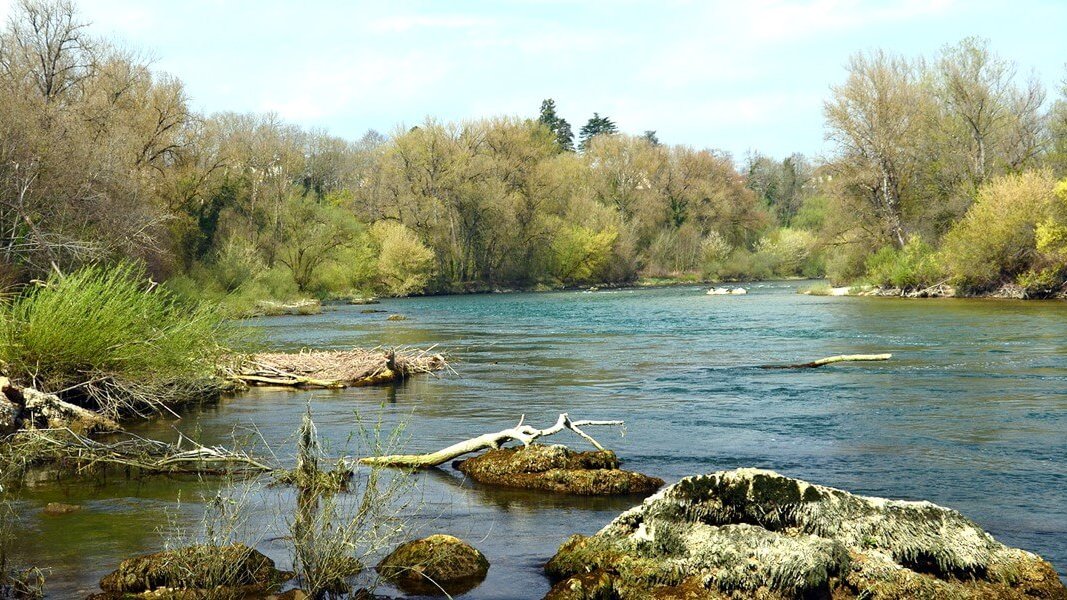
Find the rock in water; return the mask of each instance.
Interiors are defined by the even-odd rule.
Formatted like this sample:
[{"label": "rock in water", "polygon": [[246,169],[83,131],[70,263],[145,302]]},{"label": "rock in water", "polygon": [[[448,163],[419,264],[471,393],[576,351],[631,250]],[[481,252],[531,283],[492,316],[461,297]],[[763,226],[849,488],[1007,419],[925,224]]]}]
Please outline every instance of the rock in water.
[{"label": "rock in water", "polygon": [[49,502],[42,510],[42,514],[49,516],[57,516],[69,514],[83,510],[81,506],[63,503],[53,502]]},{"label": "rock in water", "polygon": [[476,481],[488,484],[584,495],[619,495],[652,493],[663,485],[663,480],[637,473],[619,469],[619,461],[612,451],[575,452],[562,446],[532,444],[526,447],[494,449],[472,458],[453,463],[456,468]]},{"label": "rock in water", "polygon": [[403,591],[410,594],[443,595],[442,590],[450,595],[462,594],[475,588],[485,579],[490,565],[482,553],[467,543],[453,536],[437,534],[423,539],[410,541],[400,545],[377,565],[376,570]]},{"label": "rock in water", "polygon": [[135,557],[122,562],[118,569],[103,578],[99,585],[105,593],[97,598],[117,597],[154,591],[160,588],[169,588],[179,590],[208,590],[218,592],[231,589],[237,597],[263,595],[293,576],[275,568],[273,561],[254,549],[242,544],[225,546],[199,545]]},{"label": "rock in water", "polygon": [[740,469],[681,479],[620,516],[592,537],[572,536],[546,566],[546,571],[557,583],[545,599],[560,600],[606,598],[620,599],[657,598],[778,600],[808,598],[930,599],[953,598],[1021,599],[1028,598],[1067,599],[1067,591],[1050,564],[1033,554],[1004,546],[958,512],[929,503],[865,497],[755,469]]}]

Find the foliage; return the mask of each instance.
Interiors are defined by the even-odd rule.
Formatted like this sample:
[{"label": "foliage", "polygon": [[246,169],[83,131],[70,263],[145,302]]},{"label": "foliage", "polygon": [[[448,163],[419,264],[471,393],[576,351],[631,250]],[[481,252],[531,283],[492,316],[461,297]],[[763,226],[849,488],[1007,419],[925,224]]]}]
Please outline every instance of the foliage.
[{"label": "foliage", "polygon": [[1049,245],[1055,237],[1054,232],[1067,221],[1060,221],[1063,213],[1057,210],[1057,201],[1054,191],[1055,181],[1049,171],[1031,171],[997,178],[981,188],[976,201],[961,221],[946,235],[942,249],[942,260],[948,273],[956,284],[966,289],[982,290],[1013,281],[1018,276],[1032,269],[1044,269],[1047,261],[1055,261],[1055,255],[1038,250],[1038,230],[1046,250],[1052,249]]},{"label": "foliage", "polygon": [[169,291],[144,278],[141,267],[130,262],[113,267],[88,267],[68,275],[55,274],[38,286],[30,288],[0,307],[0,359],[10,377],[46,392],[66,391],[67,397],[83,397],[110,411],[137,410],[178,399],[186,390],[185,385],[211,376],[230,336],[218,312],[209,306],[182,302]]},{"label": "foliage", "polygon": [[601,117],[598,113],[594,113],[585,125],[580,129],[579,134],[580,142],[579,146],[582,151],[586,150],[594,137],[602,135],[612,135],[618,133],[618,127],[612,120],[607,117]]},{"label": "foliage", "polygon": [[561,117],[556,112],[555,100],[551,99],[547,99],[542,102],[539,119],[538,120],[548,128],[555,136],[557,146],[560,151],[574,151],[574,136],[570,123]]},{"label": "foliage", "polygon": [[885,246],[866,260],[866,280],[873,285],[909,290],[933,286],[944,278],[933,248],[917,236],[912,236],[901,250],[891,246]]},{"label": "foliage", "polygon": [[582,226],[570,226],[561,231],[552,243],[555,261],[554,275],[562,282],[567,284],[588,282],[608,258],[617,236],[615,231],[602,231],[598,232]]},{"label": "foliage", "polygon": [[404,296],[423,291],[433,275],[434,265],[434,256],[432,251],[424,245],[412,231],[400,223],[389,221],[381,221],[372,226],[371,235],[377,248],[377,280],[386,293],[393,296]]}]

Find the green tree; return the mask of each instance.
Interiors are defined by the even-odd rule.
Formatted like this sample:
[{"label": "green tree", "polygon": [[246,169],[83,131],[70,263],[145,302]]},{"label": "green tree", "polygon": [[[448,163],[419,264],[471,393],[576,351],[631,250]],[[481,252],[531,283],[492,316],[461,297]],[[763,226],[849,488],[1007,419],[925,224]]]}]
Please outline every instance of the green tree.
[{"label": "green tree", "polygon": [[615,123],[607,117],[602,117],[597,113],[596,112],[580,130],[579,134],[580,140],[579,148],[583,151],[587,149],[592,139],[601,135],[612,135],[618,133],[618,129]]},{"label": "green tree", "polygon": [[574,138],[573,131],[569,122],[557,115],[555,101],[550,98],[544,100],[541,106],[540,115],[538,120],[550,129],[554,134],[558,148],[562,151],[574,151],[574,146],[573,142]]}]

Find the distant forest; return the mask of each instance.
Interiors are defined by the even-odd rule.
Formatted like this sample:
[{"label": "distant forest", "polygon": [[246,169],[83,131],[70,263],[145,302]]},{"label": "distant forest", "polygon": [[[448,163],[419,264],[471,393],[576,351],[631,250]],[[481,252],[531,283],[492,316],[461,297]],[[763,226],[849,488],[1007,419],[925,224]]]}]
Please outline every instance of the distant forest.
[{"label": "distant forest", "polygon": [[879,51],[852,56],[846,79],[834,86],[825,102],[825,130],[834,150],[823,163],[804,157],[731,156],[721,151],[669,144],[653,131],[625,134],[608,115],[594,114],[576,132],[550,98],[524,116],[501,116],[454,124],[434,120],[351,141],[286,123],[273,114],[194,113],[180,78],[155,71],[139,56],[95,35],[72,3],[60,0],[19,0],[0,40],[0,284],[7,288],[86,265],[136,260],[151,277],[188,296],[227,299],[394,295],[662,281],[708,281],[827,276],[837,284],[859,283],[914,289],[946,282],[974,293],[1014,284],[1037,296],[1062,291],[1067,275],[1067,162],[1067,85],[1050,93],[980,39],[965,39],[929,57],[905,57]]}]

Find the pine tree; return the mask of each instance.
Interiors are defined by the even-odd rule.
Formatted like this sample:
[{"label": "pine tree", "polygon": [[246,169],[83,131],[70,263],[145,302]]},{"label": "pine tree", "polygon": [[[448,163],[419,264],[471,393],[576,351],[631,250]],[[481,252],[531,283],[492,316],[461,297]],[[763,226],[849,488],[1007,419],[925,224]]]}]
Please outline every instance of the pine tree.
[{"label": "pine tree", "polygon": [[653,146],[659,146],[661,143],[657,135],[655,130],[646,130],[643,135],[643,138],[649,142]]},{"label": "pine tree", "polygon": [[547,126],[555,135],[558,148],[562,151],[573,151],[573,132],[571,126],[568,121],[558,116],[554,100],[550,98],[543,101],[541,107],[539,121]]},{"label": "pine tree", "polygon": [[579,147],[584,151],[592,139],[599,135],[610,135],[618,133],[618,129],[615,123],[607,117],[601,117],[598,113],[594,113],[587,123],[580,129],[580,143]]}]

